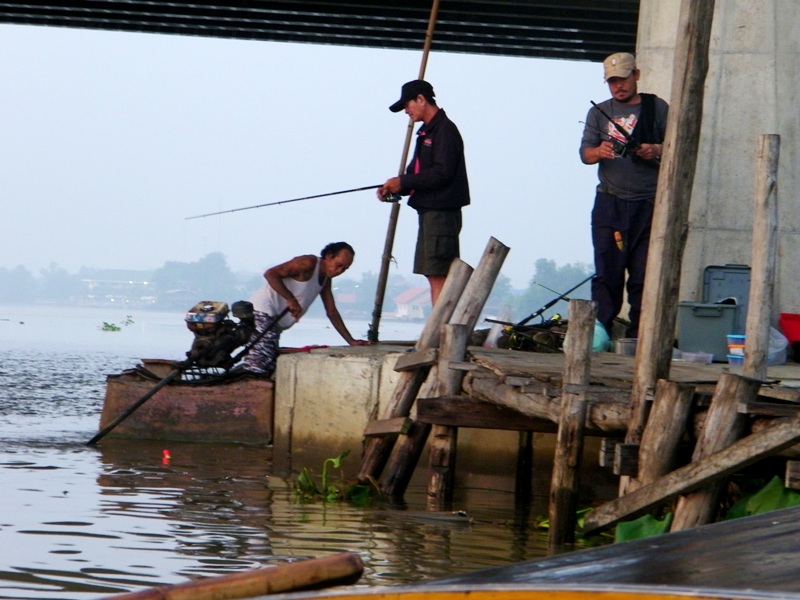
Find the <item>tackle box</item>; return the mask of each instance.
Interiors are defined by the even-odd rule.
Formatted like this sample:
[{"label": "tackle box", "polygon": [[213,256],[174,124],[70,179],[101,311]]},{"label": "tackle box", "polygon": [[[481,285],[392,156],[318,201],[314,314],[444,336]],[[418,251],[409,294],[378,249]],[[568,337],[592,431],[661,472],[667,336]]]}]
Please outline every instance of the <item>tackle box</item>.
[{"label": "tackle box", "polygon": [[728,353],[727,334],[743,334],[745,330],[750,284],[750,267],[745,265],[727,264],[722,266],[709,266],[704,269],[702,302],[679,302],[678,311],[678,347],[683,352],[699,352],[712,353],[714,362],[726,362]]}]

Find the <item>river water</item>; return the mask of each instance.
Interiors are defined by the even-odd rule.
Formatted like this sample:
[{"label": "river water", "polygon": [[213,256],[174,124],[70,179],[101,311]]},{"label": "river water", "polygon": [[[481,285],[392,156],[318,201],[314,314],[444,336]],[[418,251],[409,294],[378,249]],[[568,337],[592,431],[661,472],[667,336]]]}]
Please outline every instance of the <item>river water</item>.
[{"label": "river water", "polygon": [[[91,448],[85,444],[97,432],[106,375],[134,366],[140,358],[183,359],[193,340],[180,313],[91,308],[0,306],[0,561],[0,598],[73,599],[99,598],[123,592],[346,551],[359,552],[366,566],[359,585],[369,586],[419,582],[546,555],[546,534],[533,527],[536,517],[528,507],[516,507],[512,494],[473,489],[455,504],[470,515],[472,522],[435,520],[425,517],[424,489],[411,486],[401,506],[375,505],[365,509],[339,503],[300,503],[295,496],[293,475],[272,473],[270,449],[244,446],[107,440]],[[327,321],[308,317],[282,336],[283,346],[330,345],[342,343]],[[381,327],[381,340],[414,340],[423,325],[385,321]],[[368,323],[348,320],[348,326],[356,337],[366,337]],[[103,324],[118,325],[119,331],[103,331]]]}]

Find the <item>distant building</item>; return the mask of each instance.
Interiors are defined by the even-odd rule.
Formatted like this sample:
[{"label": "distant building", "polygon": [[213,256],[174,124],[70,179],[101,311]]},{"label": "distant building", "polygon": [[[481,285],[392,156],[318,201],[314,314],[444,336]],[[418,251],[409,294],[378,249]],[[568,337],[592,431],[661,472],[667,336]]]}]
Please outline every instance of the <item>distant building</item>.
[{"label": "distant building", "polygon": [[395,317],[403,319],[424,319],[430,311],[431,306],[430,289],[427,287],[414,287],[408,289],[393,298],[396,305]]}]

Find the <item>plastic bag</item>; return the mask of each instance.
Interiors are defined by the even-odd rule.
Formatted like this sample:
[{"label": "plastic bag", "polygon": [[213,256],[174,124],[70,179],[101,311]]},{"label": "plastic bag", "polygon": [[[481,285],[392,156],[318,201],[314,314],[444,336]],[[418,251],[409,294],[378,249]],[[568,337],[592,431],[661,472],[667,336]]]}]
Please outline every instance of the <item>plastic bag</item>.
[{"label": "plastic bag", "polygon": [[[595,323],[593,337],[592,352],[601,352],[610,350],[612,345],[610,337],[605,328],[600,322],[596,320]],[[569,336],[568,332],[565,336],[562,346],[564,352],[568,352]]]},{"label": "plastic bag", "polygon": [[767,365],[776,365],[785,364],[787,357],[788,340],[780,331],[773,327],[770,327],[768,347]]}]

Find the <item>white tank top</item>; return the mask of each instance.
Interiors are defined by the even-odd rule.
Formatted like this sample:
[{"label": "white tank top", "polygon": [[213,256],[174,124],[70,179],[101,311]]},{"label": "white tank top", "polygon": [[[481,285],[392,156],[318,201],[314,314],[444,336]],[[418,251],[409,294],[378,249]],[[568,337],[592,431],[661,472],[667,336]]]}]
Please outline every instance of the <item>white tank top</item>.
[{"label": "white tank top", "polygon": [[[311,277],[308,281],[300,281],[290,278],[283,279],[283,283],[297,299],[302,309],[301,315],[304,314],[319,294],[327,278],[323,278],[323,284],[319,283],[320,260],[317,256],[315,268]],[[271,316],[276,316],[287,307],[287,302],[267,283],[262,286],[249,298],[254,307],[254,310],[265,313]],[[297,320],[288,312],[278,323],[277,328],[282,331],[291,327]]]}]

